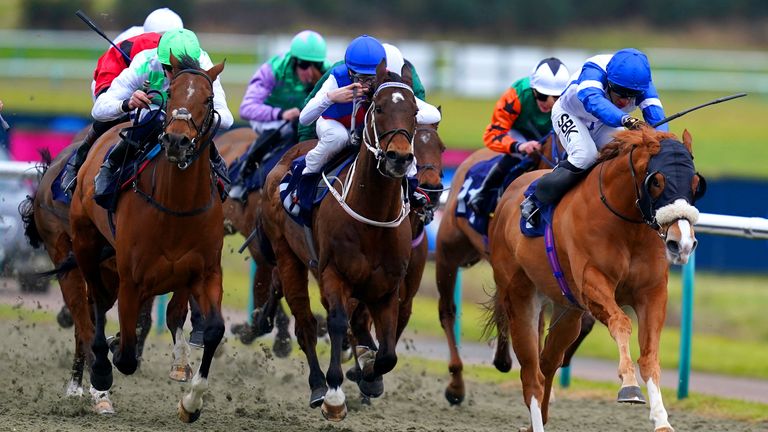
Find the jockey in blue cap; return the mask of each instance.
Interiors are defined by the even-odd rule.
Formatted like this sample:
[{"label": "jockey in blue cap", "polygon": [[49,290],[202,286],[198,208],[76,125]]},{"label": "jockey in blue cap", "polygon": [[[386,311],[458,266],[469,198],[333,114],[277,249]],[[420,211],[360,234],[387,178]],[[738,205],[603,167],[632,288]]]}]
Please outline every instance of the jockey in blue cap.
[{"label": "jockey in blue cap", "polygon": [[[639,128],[644,122],[630,115],[637,108],[641,109],[646,122],[654,124],[666,117],[655,87],[652,82],[650,66],[646,55],[637,49],[628,48],[617,51],[614,55],[599,55],[588,59],[582,67],[579,75],[565,90],[552,108],[552,122],[555,132],[568,153],[567,159],[559,164],[550,172],[539,179],[535,193],[521,203],[521,215],[533,225],[532,218],[537,212],[539,204],[554,204],[587,173],[597,160],[599,151],[613,139],[613,135],[619,130]],[[658,128],[667,132],[669,126],[663,125]]]},{"label": "jockey in blue cap", "polygon": [[[308,196],[305,192],[311,188],[315,188],[322,168],[335,155],[350,143],[350,130],[352,126],[353,106],[353,99],[370,93],[373,89],[378,64],[384,59],[388,61],[385,49],[377,39],[367,35],[362,35],[352,41],[345,51],[344,63],[331,68],[331,73],[320,89],[302,110],[299,118],[300,124],[307,125],[317,121],[316,129],[319,140],[315,147],[307,153],[305,160],[306,164],[299,186],[298,197]],[[432,124],[440,121],[440,112],[436,108],[417,98],[417,124]],[[358,128],[362,127],[366,110],[364,107],[357,110],[354,125]],[[416,175],[415,162],[407,175]],[[311,203],[299,203],[306,209],[311,208]],[[401,70],[391,71],[400,75]],[[404,64],[401,58],[399,66]]]}]

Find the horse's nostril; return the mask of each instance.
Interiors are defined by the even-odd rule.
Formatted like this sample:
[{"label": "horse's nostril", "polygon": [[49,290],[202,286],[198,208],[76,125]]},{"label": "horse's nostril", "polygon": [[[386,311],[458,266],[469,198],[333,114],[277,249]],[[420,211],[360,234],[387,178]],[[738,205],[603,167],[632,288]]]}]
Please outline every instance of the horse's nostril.
[{"label": "horse's nostril", "polygon": [[699,241],[695,240],[693,241],[693,245],[691,250],[694,251],[695,251],[698,244],[698,242]]},{"label": "horse's nostril", "polygon": [[393,151],[387,151],[385,155],[386,155],[386,158],[392,161],[396,161],[398,157],[398,156],[397,152]]},{"label": "horse's nostril", "polygon": [[680,249],[679,245],[680,244],[676,241],[671,240],[666,242],[666,246],[669,251],[674,254],[678,254]]}]

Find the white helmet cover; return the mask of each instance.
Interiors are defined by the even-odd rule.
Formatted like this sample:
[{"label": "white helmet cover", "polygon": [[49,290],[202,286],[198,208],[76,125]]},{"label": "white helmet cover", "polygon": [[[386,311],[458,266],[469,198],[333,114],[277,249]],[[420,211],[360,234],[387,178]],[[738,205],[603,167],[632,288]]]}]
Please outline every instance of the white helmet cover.
[{"label": "white helmet cover", "polygon": [[534,69],[530,77],[530,86],[540,93],[548,95],[557,96],[561,95],[570,82],[570,74],[565,65],[557,58],[551,57],[542,60]]},{"label": "white helmet cover", "polygon": [[164,33],[170,30],[180,29],[184,28],[182,19],[173,11],[167,8],[162,8],[152,11],[146,18],[143,26],[144,28],[144,32]]},{"label": "white helmet cover", "polygon": [[386,53],[387,69],[388,71],[400,75],[404,64],[404,60],[403,56],[401,52],[398,48],[393,45],[386,43],[382,43]]}]

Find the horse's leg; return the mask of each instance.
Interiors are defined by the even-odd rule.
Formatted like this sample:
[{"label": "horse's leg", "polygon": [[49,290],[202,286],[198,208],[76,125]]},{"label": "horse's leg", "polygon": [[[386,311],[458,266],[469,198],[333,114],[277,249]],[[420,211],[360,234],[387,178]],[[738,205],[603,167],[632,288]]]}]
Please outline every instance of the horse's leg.
[{"label": "horse's leg", "polygon": [[548,410],[551,394],[553,379],[557,370],[561,366],[566,349],[572,345],[574,340],[579,336],[580,330],[578,323],[582,314],[580,310],[555,304],[553,310],[549,331],[545,339],[543,349],[541,353],[540,369],[544,376],[544,399],[541,404],[542,416],[543,423],[546,424],[548,417]]},{"label": "horse's leg", "polygon": [[325,376],[320,367],[316,352],[317,336],[317,323],[311,311],[308,289],[308,270],[301,261],[291,250],[284,238],[275,243],[280,281],[285,297],[295,321],[295,334],[300,347],[305,354],[309,369],[309,384],[311,391],[309,406],[316,409],[323,403],[327,389]]},{"label": "horse's leg", "polygon": [[673,429],[668,420],[668,415],[663,403],[660,387],[660,368],[658,354],[661,331],[664,323],[667,299],[667,280],[642,296],[636,296],[636,303],[633,305],[638,317],[638,336],[641,352],[638,362],[642,379],[646,382],[650,406],[650,419],[654,422],[655,432],[672,432]]},{"label": "horse's leg", "polygon": [[184,290],[179,290],[174,292],[166,307],[166,324],[171,334],[173,341],[173,359],[169,374],[169,378],[175,381],[182,382],[188,382],[192,377],[192,369],[189,362],[190,352],[190,348],[184,336],[183,329],[188,310],[189,298],[188,292]]},{"label": "horse's leg", "polygon": [[616,303],[614,296],[614,285],[602,272],[591,266],[587,266],[584,273],[584,285],[583,292],[588,293],[590,300],[589,306],[593,316],[608,327],[610,334],[617,344],[620,357],[618,375],[622,382],[617,401],[624,403],[645,403],[644,399],[636,378],[634,365],[630,353],[629,341],[632,330],[631,320]]},{"label": "horse's leg", "polygon": [[580,332],[577,338],[567,349],[565,353],[563,363],[561,367],[566,367],[570,366],[571,360],[580,345],[593,328],[596,320],[590,313],[583,313],[581,319],[581,323]]},{"label": "horse's leg", "polygon": [[[465,387],[463,379],[463,364],[457,346],[455,332],[456,306],[454,300],[454,293],[459,267],[458,251],[462,248],[451,247],[454,243],[448,244],[444,239],[442,228],[438,235],[435,259],[436,275],[436,282],[439,295],[439,318],[446,337],[450,354],[450,358],[448,367],[451,378],[445,392],[445,397],[451,405],[461,404],[465,397]],[[463,247],[472,248],[468,241]]]},{"label": "horse's leg", "polygon": [[[232,332],[236,334],[242,343],[249,345],[257,338],[272,331],[274,315],[273,285],[275,282],[275,276],[273,276],[273,267],[265,263],[257,265],[255,276],[253,280],[252,287],[255,309],[252,315],[252,320],[253,324],[245,323],[236,325],[232,327]],[[265,310],[271,307],[270,312]]]},{"label": "horse's leg", "polygon": [[140,367],[145,343],[152,326],[152,319],[151,315],[153,304],[153,298],[149,298],[142,306],[139,312],[139,317],[137,325],[137,358]]},{"label": "horse's leg", "polygon": [[212,360],[225,332],[225,324],[221,313],[222,287],[222,277],[220,263],[217,269],[206,275],[202,288],[192,289],[201,311],[205,313],[204,346],[200,367],[192,380],[190,392],[183,397],[178,406],[178,412],[180,420],[185,423],[190,423],[195,421],[199,418],[203,403],[203,394],[208,390],[208,377]]},{"label": "horse's leg", "polygon": [[136,334],[139,311],[141,306],[145,299],[141,296],[142,288],[134,285],[127,277],[120,280],[120,287],[118,291],[118,309],[120,332],[120,338],[119,345],[113,355],[113,362],[116,368],[122,373],[126,375],[130,375],[134,373],[138,367],[137,352],[137,334]]},{"label": "horse's leg", "polygon": [[396,345],[396,340],[398,305],[399,291],[396,289],[389,294],[383,297],[374,305],[369,305],[369,310],[373,319],[377,339],[379,343],[379,348],[373,368],[367,367],[362,368],[362,377],[363,381],[372,381],[376,378],[390,372],[395,366],[397,362]]},{"label": "horse's leg", "polygon": [[362,370],[367,362],[372,367],[375,361],[375,354],[378,348],[371,333],[372,319],[369,311],[366,305],[359,302],[353,311],[349,323],[355,349],[353,350],[354,364],[346,373],[346,377],[350,380],[357,383],[364,398],[364,400],[372,396],[377,398],[383,391],[383,380],[380,378],[372,382],[362,381]]},{"label": "horse's leg", "polygon": [[289,356],[292,349],[292,344],[289,330],[290,318],[285,311],[281,301],[277,299],[276,304],[275,323],[277,327],[277,331],[273,345],[273,351],[276,356],[280,358],[286,358]]},{"label": "horse's leg", "polygon": [[109,347],[105,336],[106,313],[113,303],[112,299],[108,299],[101,293],[93,293],[94,322],[94,335],[91,347],[93,355],[93,361],[91,365],[90,376],[91,386],[90,391],[94,404],[94,410],[100,414],[111,414],[115,412],[109,397],[109,391],[113,382],[112,365],[108,358]]},{"label": "horse's leg", "polygon": [[326,419],[333,421],[342,421],[347,414],[346,397],[341,387],[343,380],[343,373],[341,365],[341,360],[343,339],[346,337],[350,315],[347,310],[351,289],[344,279],[340,276],[334,266],[328,265],[321,274],[322,282],[322,292],[328,314],[327,323],[331,344],[329,365],[326,375],[326,380],[328,387],[322,406],[322,412]]},{"label": "horse's leg", "polygon": [[74,324],[75,352],[71,375],[65,391],[66,396],[83,396],[82,381],[86,355],[90,358],[90,344],[94,336],[94,325],[91,315],[84,278],[79,268],[75,268],[60,277],[59,281],[65,305],[69,310]]}]

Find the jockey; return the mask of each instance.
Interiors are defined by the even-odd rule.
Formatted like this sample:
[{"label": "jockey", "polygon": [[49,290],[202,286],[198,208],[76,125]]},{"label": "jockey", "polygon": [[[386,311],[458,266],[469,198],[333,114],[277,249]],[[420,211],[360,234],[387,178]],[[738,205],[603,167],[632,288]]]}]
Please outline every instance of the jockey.
[{"label": "jockey", "polygon": [[[115,39],[115,44],[132,60],[140,51],[157,48],[161,35],[167,31],[183,28],[183,23],[180,17],[174,12],[167,8],[161,8],[150,13],[145,20],[143,27],[133,26]],[[66,193],[70,193],[74,189],[78,170],[85,160],[88,152],[95,140],[105,132],[114,126],[127,120],[127,115],[114,120],[106,122],[94,121],[82,143],[78,148],[74,156],[66,166],[62,179],[62,185]],[[94,103],[98,97],[108,90],[112,82],[130,63],[117,48],[111,47],[98,59],[91,86]],[[140,29],[139,34],[129,35],[131,29]]]},{"label": "jockey", "polygon": [[246,191],[243,183],[250,175],[265,154],[276,146],[265,142],[265,138],[270,140],[280,130],[275,144],[296,140],[294,127],[283,127],[286,122],[292,122],[298,118],[307,96],[321,77],[331,66],[326,59],[326,43],[321,35],[311,30],[305,30],[294,36],[289,51],[282,55],[274,56],[261,66],[252,77],[240,107],[240,118],[250,121],[252,128],[259,134],[259,138],[249,147],[244,165],[238,177],[234,179],[230,195],[233,199],[242,200]]},{"label": "jockey", "polygon": [[[409,66],[412,75],[414,96],[418,99],[425,101],[426,97],[425,89],[415,68],[411,62],[403,58],[398,48],[393,45],[386,43],[382,43],[388,58],[395,56],[402,59],[400,63],[404,63]],[[300,123],[298,129],[298,140],[299,142],[318,138],[316,131],[316,121],[306,125]],[[331,74],[331,70],[336,67],[345,63],[341,60],[331,66],[331,67],[320,79],[312,91],[307,97],[304,103],[305,105],[314,97]],[[400,74],[402,69],[394,70],[388,66],[387,70]]]},{"label": "jockey", "polygon": [[[197,37],[192,31],[185,29],[177,29],[165,33],[160,39],[157,49],[145,50],[136,55],[128,68],[122,71],[112,84],[110,88],[97,99],[91,112],[95,120],[105,122],[121,118],[127,113],[138,108],[153,108],[155,103],[142,88],[145,81],[149,83],[149,89],[167,93],[172,76],[171,51],[176,58],[187,56],[198,61],[201,68],[207,70],[214,66],[207,53],[201,49]],[[134,140],[121,140],[111,151],[101,167],[96,179],[95,192],[96,196],[109,194],[108,189],[117,179],[117,169],[128,156],[136,150]],[[233,117],[227,106],[224,91],[218,78],[213,82],[214,108],[220,115],[220,127],[227,129],[233,124]],[[226,173],[226,168],[222,169],[223,161],[216,150],[215,146],[211,146],[212,158],[217,174]],[[147,114],[144,118],[155,118],[158,128],[162,126],[163,115]]]},{"label": "jockey", "polygon": [[530,76],[519,79],[503,94],[497,102],[491,120],[483,136],[485,146],[504,155],[491,169],[477,192],[468,203],[476,213],[490,213],[492,209],[487,208],[493,197],[492,191],[501,186],[510,169],[520,162],[523,156],[541,150],[540,139],[548,134],[552,129],[550,113],[555,102],[570,82],[570,75],[565,65],[557,58],[551,57],[541,60],[533,70]]},{"label": "jockey", "polygon": [[[309,101],[301,112],[299,119],[301,124],[308,125],[317,120],[316,128],[319,139],[314,148],[308,152],[305,158],[306,165],[299,183],[297,194],[300,198],[310,195],[305,192],[315,188],[323,166],[349,143],[353,111],[353,99],[359,94],[370,95],[378,64],[386,58],[388,65],[392,62],[392,68],[400,67],[395,73],[399,74],[404,63],[400,53],[397,59],[388,57],[385,49],[377,39],[367,35],[362,35],[351,42],[346,50],[344,64],[333,67],[328,78],[314,97]],[[439,110],[417,98],[417,124],[433,124],[439,122],[441,117]],[[362,128],[366,111],[363,107],[358,109],[354,124],[358,128]],[[411,176],[416,175],[416,162],[414,161],[406,175]],[[299,202],[304,209],[310,209],[312,204]]]},{"label": "jockey", "polygon": [[[597,160],[599,151],[612,140],[615,133],[623,128],[636,129],[645,123],[629,114],[639,107],[646,122],[653,124],[663,119],[665,114],[651,76],[651,69],[646,55],[637,49],[629,48],[617,51],[614,55],[599,55],[586,60],[579,75],[566,89],[552,109],[552,122],[556,133],[568,154],[567,160],[560,162],[552,171],[539,179],[534,194],[521,203],[521,215],[533,225],[531,218],[537,211],[540,204],[554,204],[587,173]],[[668,125],[663,125],[658,129],[668,131]]]}]

